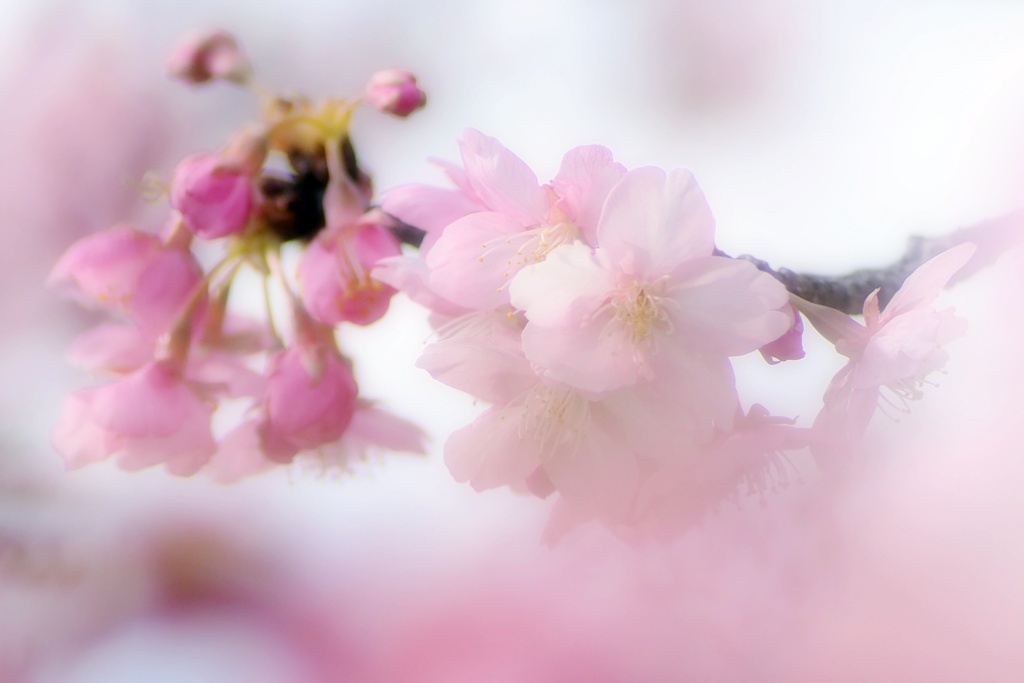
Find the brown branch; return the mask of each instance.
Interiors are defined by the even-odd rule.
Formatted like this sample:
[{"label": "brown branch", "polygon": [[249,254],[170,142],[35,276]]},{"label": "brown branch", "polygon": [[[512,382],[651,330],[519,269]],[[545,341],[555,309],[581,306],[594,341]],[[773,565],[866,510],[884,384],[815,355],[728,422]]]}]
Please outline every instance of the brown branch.
[{"label": "brown branch", "polygon": [[934,237],[913,236],[909,238],[906,252],[896,262],[884,267],[859,269],[845,275],[831,276],[798,273],[785,268],[773,269],[767,262],[749,255],[742,255],[736,258],[748,261],[781,282],[790,292],[806,300],[851,314],[859,314],[865,300],[875,289],[879,289],[879,302],[884,306],[898,290],[909,275],[926,261],[959,244],[971,241],[979,248],[964,268],[954,276],[950,283],[964,279],[993,262],[1009,248],[1024,241],[1024,213],[1017,212],[959,229],[948,234]]}]

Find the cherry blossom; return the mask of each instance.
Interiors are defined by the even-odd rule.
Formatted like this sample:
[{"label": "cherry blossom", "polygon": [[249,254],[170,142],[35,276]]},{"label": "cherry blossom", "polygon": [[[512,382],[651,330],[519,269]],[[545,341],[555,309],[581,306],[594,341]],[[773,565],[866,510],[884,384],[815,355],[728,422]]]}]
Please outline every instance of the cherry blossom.
[{"label": "cherry blossom", "polygon": [[834,377],[825,392],[824,406],[815,423],[815,427],[835,450],[847,447],[861,438],[880,401],[897,410],[906,410],[906,401],[919,399],[929,376],[943,367],[948,357],[943,345],[965,333],[966,328],[963,320],[954,316],[952,309],[937,310],[932,304],[949,281],[970,259],[977,248],[970,242],[952,248],[926,262],[911,274],[884,309],[880,310],[877,290],[868,297],[863,306],[864,325],[841,313],[794,297],[794,302],[824,336],[835,344],[836,350],[851,360]]},{"label": "cherry blossom", "polygon": [[191,475],[200,469],[215,451],[210,421],[214,407],[185,382],[173,364],[156,361],[113,383],[96,388],[83,389],[66,398],[53,438],[54,447],[65,456],[70,466],[77,467],[115,455],[121,468],[133,470],[164,463],[170,472],[184,476]]},{"label": "cherry blossom", "polygon": [[188,250],[165,244],[156,236],[123,223],[105,231],[83,238],[74,244],[55,265],[49,277],[49,285],[65,285],[70,293],[83,302],[125,315],[134,322],[147,329],[159,329],[170,322],[184,303],[191,297],[202,278],[202,271],[196,259]]},{"label": "cherry blossom", "polygon": [[376,321],[386,313],[391,298],[396,290],[371,276],[371,271],[380,259],[400,254],[399,241],[387,227],[387,217],[378,212],[369,212],[356,223],[349,225],[342,224],[330,227],[318,234],[305,251],[299,264],[298,274],[303,302],[312,316],[325,324],[335,324],[345,321],[366,325]]},{"label": "cherry blossom", "polygon": [[[636,522],[638,497],[648,475],[680,461],[698,473],[704,465],[686,454],[706,451],[730,434],[740,406],[729,356],[751,352],[783,336],[795,324],[783,286],[748,263],[714,255],[714,222],[705,199],[688,171],[665,172],[651,168],[625,172],[604,148],[579,148],[566,155],[558,178],[548,187],[550,208],[571,219],[559,228],[572,238],[547,240],[543,228],[523,226],[534,183],[519,160],[488,138],[478,139],[507,170],[488,175],[518,178],[503,211],[479,211],[451,222],[431,246],[411,287],[415,295],[453,288],[459,271],[473,293],[456,296],[462,310],[439,309],[438,340],[428,345],[418,363],[441,381],[492,404],[473,423],[451,434],[445,445],[445,461],[454,477],[480,490],[500,486],[544,496],[554,492],[574,520],[597,518],[616,525]],[[491,252],[528,238],[534,250],[527,255],[518,246],[519,261],[500,273],[482,268]],[[510,237],[487,242],[488,229]],[[509,302],[498,296],[508,280]],[[493,182],[488,190],[493,198],[501,185]]]},{"label": "cherry blossom", "polygon": [[544,262],[525,269],[511,282],[511,303],[528,318],[522,341],[525,355],[542,368],[543,375],[598,394],[654,378],[663,373],[676,374],[672,368],[689,366],[692,355],[721,356],[745,354],[781,336],[790,324],[778,309],[788,298],[783,286],[747,263],[713,255],[713,219],[700,191],[690,173],[647,168],[631,171],[610,191],[597,228],[598,248],[593,251],[581,242],[554,250]]},{"label": "cherry blossom", "polygon": [[[416,427],[359,394],[350,360],[342,353],[331,326],[343,321],[367,325],[383,317],[395,290],[370,274],[380,258],[400,254],[393,219],[372,207],[372,180],[360,167],[350,129],[353,111],[368,102],[364,97],[310,99],[278,96],[253,80],[248,61],[233,36],[214,30],[183,41],[168,61],[168,70],[192,83],[225,78],[247,87],[261,100],[262,122],[242,125],[216,153],[197,152],[182,159],[169,182],[146,180],[147,187],[167,196],[170,214],[161,235],[125,223],[77,242],[55,265],[49,283],[63,286],[83,302],[117,316],[80,335],[71,347],[71,360],[91,371],[115,375],[108,384],[75,392],[67,400],[53,441],[70,465],[79,466],[113,456],[124,469],[137,469],[165,461],[173,474],[191,476],[217,454],[209,470],[212,478],[228,482],[315,451],[325,466],[347,467],[346,459],[377,450],[423,451],[422,434]],[[372,78],[374,105],[403,118],[426,101],[411,73],[395,70]],[[250,269],[263,284],[263,319],[238,315],[232,294],[238,273]],[[229,401],[249,409],[239,416],[235,406],[220,410]],[[293,247],[303,252],[291,259]]]},{"label": "cherry blossom", "polygon": [[428,210],[439,215],[424,222],[431,227],[422,249],[430,273],[426,284],[436,294],[454,304],[475,309],[497,308],[508,303],[508,283],[522,267],[542,260],[556,246],[578,240],[594,240],[597,218],[609,189],[626,172],[606,148],[595,146],[574,148],[564,156],[560,170],[550,184],[541,185],[534,173],[524,162],[494,139],[472,129],[465,131],[460,146],[464,169],[448,168],[449,177],[458,185],[456,192],[416,186],[403,188],[385,196],[384,209],[404,220],[414,220]]}]

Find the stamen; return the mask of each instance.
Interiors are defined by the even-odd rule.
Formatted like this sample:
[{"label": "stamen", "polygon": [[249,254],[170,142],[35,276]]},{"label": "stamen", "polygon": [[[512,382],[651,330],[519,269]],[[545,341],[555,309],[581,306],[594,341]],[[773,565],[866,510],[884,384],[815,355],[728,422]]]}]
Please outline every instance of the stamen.
[{"label": "stamen", "polygon": [[574,390],[543,386],[529,391],[521,400],[524,410],[517,433],[520,439],[532,439],[539,447],[542,462],[548,460],[564,447],[568,445],[570,454],[575,452],[589,424],[589,403]]}]

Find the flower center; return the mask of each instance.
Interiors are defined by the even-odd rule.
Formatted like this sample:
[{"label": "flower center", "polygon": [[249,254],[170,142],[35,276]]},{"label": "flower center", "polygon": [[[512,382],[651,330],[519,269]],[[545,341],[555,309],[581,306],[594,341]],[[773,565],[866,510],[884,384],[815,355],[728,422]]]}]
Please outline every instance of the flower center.
[{"label": "flower center", "polygon": [[641,283],[633,281],[619,290],[612,300],[612,304],[615,311],[615,320],[623,327],[630,342],[635,346],[646,346],[656,331],[671,333],[672,325],[665,310],[666,305],[670,300],[660,295],[661,283]]},{"label": "flower center", "polygon": [[518,433],[519,438],[532,438],[540,447],[541,457],[545,460],[552,456],[554,452],[564,446],[569,446],[572,450],[580,440],[589,423],[589,404],[580,394],[572,389],[542,385],[529,391],[522,400],[524,410]]},{"label": "flower center", "polygon": [[477,258],[478,263],[493,263],[492,255],[505,259],[501,267],[503,282],[498,289],[502,291],[508,286],[512,277],[523,267],[544,261],[547,255],[560,245],[572,243],[582,236],[578,228],[573,222],[564,221],[559,223],[540,225],[522,232],[489,240],[481,245],[482,252]]}]

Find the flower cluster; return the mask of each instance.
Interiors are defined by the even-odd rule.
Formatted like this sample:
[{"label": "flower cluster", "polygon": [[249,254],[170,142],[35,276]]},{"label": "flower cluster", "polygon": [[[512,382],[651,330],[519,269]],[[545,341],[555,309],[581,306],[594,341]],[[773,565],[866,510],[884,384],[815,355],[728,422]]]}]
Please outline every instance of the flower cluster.
[{"label": "flower cluster", "polygon": [[[52,271],[51,283],[63,285],[78,299],[117,318],[84,334],[73,344],[71,359],[93,372],[112,374],[113,382],[75,392],[65,400],[53,444],[73,468],[113,456],[127,470],[164,463],[173,474],[190,475],[205,467],[217,479],[230,480],[313,451],[327,462],[339,461],[372,444],[422,452],[421,431],[359,396],[351,361],[340,351],[334,329],[342,321],[366,326],[383,316],[395,290],[369,275],[378,260],[401,252],[391,219],[371,206],[371,181],[359,166],[349,131],[352,114],[362,102],[402,118],[424,104],[425,97],[410,73],[392,69],[373,76],[362,97],[320,102],[274,96],[252,79],[252,68],[232,37],[220,31],[189,37],[169,58],[168,71],[192,84],[221,79],[250,87],[263,97],[263,123],[241,129],[220,151],[191,154],[179,163],[169,184],[170,218],[159,235],[126,223],[81,240],[68,250]],[[230,306],[232,284],[243,268],[253,269],[264,282],[266,309],[263,321],[243,315]],[[224,425],[212,421],[219,405],[239,399],[247,406],[241,418]],[[299,251],[297,273],[290,272],[287,249]],[[218,254],[209,268],[200,257]]]},{"label": "flower cluster", "polygon": [[[921,267],[881,314],[876,293],[865,303],[866,328],[843,313],[791,296],[778,281],[746,261],[727,258],[714,247],[714,220],[702,192],[688,170],[625,169],[606,148],[591,146],[570,150],[553,180],[542,185],[525,163],[493,139],[469,129],[461,142],[462,166],[443,165],[454,189],[409,184],[384,194],[384,210],[426,231],[419,255],[383,258],[373,274],[435,311],[438,338],[426,348],[418,364],[438,379],[492,405],[471,424],[449,436],[444,458],[454,477],[479,489],[503,486],[541,496],[559,495],[551,528],[557,534],[581,520],[597,518],[610,524],[670,535],[684,529],[711,507],[743,490],[759,496],[800,476],[785,452],[810,446],[815,458],[826,467],[859,442],[885,386],[903,400],[919,397],[923,378],[945,362],[941,346],[960,329],[949,311],[938,313],[929,306],[954,272],[969,259],[974,247],[961,244]],[[730,358],[758,350],[770,364],[803,358],[801,310],[852,360],[830,384],[814,428],[795,427],[795,420],[772,416],[760,403],[744,404],[738,395]]]},{"label": "flower cluster", "polygon": [[[557,491],[565,520],[598,518],[613,524],[683,525],[746,481],[757,492],[787,477],[780,450],[801,445],[806,435],[758,406],[742,411],[729,358],[774,344],[773,353],[803,355],[798,341],[787,340],[798,323],[783,285],[746,262],[715,255],[713,215],[691,173],[647,168],[627,170],[603,147],[580,147],[567,153],[555,178],[543,185],[521,160],[493,139],[469,129],[461,142],[462,167],[445,166],[454,190],[412,184],[384,194],[384,210],[427,231],[419,256],[384,258],[373,274],[430,306],[438,315],[437,340],[427,347],[419,363],[436,378],[492,404],[475,422],[449,436],[444,457],[454,476],[480,489],[502,486],[543,495]],[[685,496],[696,514],[684,519],[674,513],[678,496]]]},{"label": "flower cluster", "polygon": [[[191,83],[222,80],[250,87],[263,98],[263,124],[242,128],[217,153],[196,152],[179,163],[168,188],[172,216],[160,235],[122,224],[72,245],[50,276],[82,301],[118,317],[82,335],[72,347],[72,360],[92,371],[116,375],[112,382],[67,397],[53,442],[73,467],[115,456],[122,468],[137,469],[163,463],[174,474],[190,475],[202,469],[225,482],[312,453],[336,463],[371,446],[422,452],[420,430],[360,397],[351,364],[334,336],[340,323],[368,325],[383,317],[398,290],[431,310],[437,334],[418,361],[433,377],[490,404],[474,422],[449,436],[443,454],[452,476],[479,489],[503,487],[541,497],[557,494],[552,535],[588,519],[669,536],[683,530],[720,501],[785,486],[798,471],[786,453],[807,447],[823,470],[848,462],[878,405],[902,410],[946,359],[943,345],[963,332],[962,320],[932,306],[939,292],[975,253],[972,244],[956,245],[918,268],[883,310],[877,290],[863,304],[864,325],[844,313],[792,295],[763,265],[728,257],[715,248],[715,219],[690,171],[624,167],[602,146],[583,146],[567,152],[555,177],[543,184],[524,162],[494,139],[471,129],[461,139],[461,165],[442,163],[453,188],[411,185],[391,189],[374,208],[371,181],[361,168],[348,129],[359,104],[402,118],[426,104],[414,75],[396,68],[373,74],[360,97],[319,102],[268,95],[232,36],[216,31],[185,40],[168,61],[169,72]],[[802,313],[849,360],[825,390],[822,411],[809,429],[739,396],[731,358],[757,351],[771,364],[804,358]],[[232,285],[244,267],[263,279],[265,319],[242,316],[230,306]],[[214,421],[220,407],[240,401],[248,408],[235,421]],[[418,254],[402,254],[398,235],[420,246]],[[209,245],[221,245],[217,258],[200,259]]]}]

